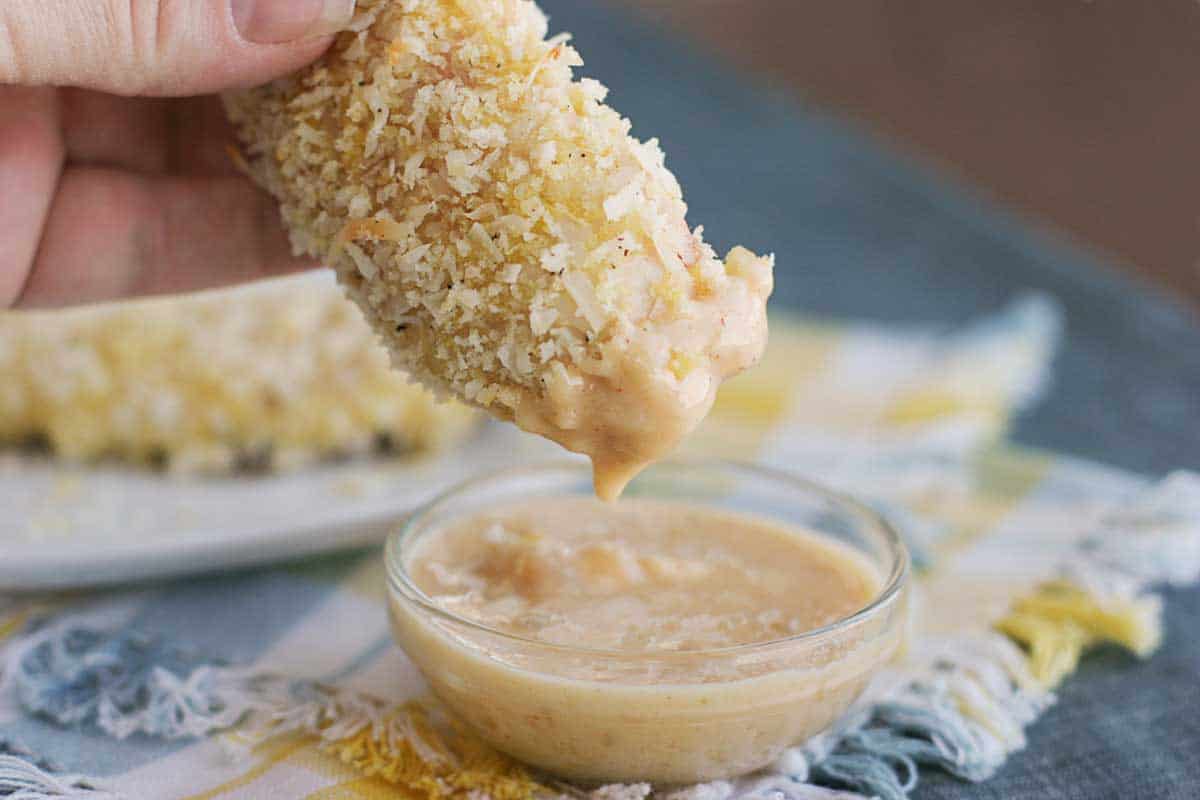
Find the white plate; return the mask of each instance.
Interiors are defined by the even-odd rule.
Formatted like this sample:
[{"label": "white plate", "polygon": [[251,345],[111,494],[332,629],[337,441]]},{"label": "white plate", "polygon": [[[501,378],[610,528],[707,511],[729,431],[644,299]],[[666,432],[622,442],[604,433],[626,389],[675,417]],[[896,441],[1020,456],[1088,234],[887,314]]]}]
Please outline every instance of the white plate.
[{"label": "white plate", "polygon": [[536,437],[521,434],[509,425],[490,424],[445,454],[407,460],[378,459],[321,466],[289,474],[222,478],[181,478],[112,467],[95,468],[64,466],[41,460],[6,456],[0,467],[0,590],[61,588],[99,585],[255,564],[378,542],[412,509],[460,480],[493,468],[562,456],[564,451]]}]

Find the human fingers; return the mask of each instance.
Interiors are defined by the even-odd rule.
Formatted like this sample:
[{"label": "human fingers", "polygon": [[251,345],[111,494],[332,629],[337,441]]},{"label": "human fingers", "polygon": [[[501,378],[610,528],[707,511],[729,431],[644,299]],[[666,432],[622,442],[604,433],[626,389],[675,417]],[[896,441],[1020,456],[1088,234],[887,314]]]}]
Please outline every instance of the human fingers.
[{"label": "human fingers", "polygon": [[220,101],[216,95],[169,99],[124,97],[87,90],[71,89],[59,91],[63,136],[69,163],[112,167],[140,172],[185,175],[227,175],[238,174],[229,150],[235,138]]},{"label": "human fingers", "polygon": [[70,163],[113,167],[142,172],[164,172],[169,164],[169,144],[172,127],[169,112],[171,104],[184,101],[124,97],[82,89],[65,89],[59,91],[60,116],[66,157]]},{"label": "human fingers", "polygon": [[7,300],[18,307],[49,307],[163,293],[175,293],[247,281],[316,266],[313,262],[292,257],[273,201],[240,176],[194,178],[138,174],[110,168],[79,166],[65,170],[23,290]]},{"label": "human fingers", "polygon": [[0,308],[6,306],[21,290],[34,259],[64,161],[64,146],[61,138],[57,104],[53,90],[0,86]]},{"label": "human fingers", "polygon": [[351,19],[356,0],[73,0],[6,0],[0,4],[0,84],[75,86],[128,95],[192,95],[263,83],[294,70],[316,58],[328,46],[330,34],[343,28]]}]

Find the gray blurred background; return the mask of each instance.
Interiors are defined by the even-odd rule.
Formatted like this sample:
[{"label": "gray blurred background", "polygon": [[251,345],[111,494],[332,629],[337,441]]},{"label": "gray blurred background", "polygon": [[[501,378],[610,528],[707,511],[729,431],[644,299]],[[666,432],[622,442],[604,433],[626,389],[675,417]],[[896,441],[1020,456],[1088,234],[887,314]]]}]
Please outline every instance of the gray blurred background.
[{"label": "gray blurred background", "polygon": [[857,121],[906,150],[964,178],[1036,224],[1049,226],[1195,303],[1200,303],[1200,37],[1200,4],[1193,0],[1093,0],[970,2],[955,0],[838,0],[829,3],[798,0],[606,0],[680,32],[708,49],[823,109]]}]

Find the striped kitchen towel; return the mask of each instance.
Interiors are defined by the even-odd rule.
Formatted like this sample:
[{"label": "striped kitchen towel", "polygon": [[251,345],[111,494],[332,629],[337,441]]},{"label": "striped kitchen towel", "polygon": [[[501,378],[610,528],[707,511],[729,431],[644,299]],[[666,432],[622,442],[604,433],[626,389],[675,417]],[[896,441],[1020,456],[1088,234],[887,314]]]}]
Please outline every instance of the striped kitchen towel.
[{"label": "striped kitchen towel", "polygon": [[764,365],[730,383],[689,451],[758,460],[816,476],[865,498],[897,522],[920,561],[914,625],[907,657],[876,680],[856,706],[834,728],[788,752],[767,771],[740,780],[658,790],[643,784],[583,788],[564,785],[493,752],[447,716],[387,631],[383,564],[376,549],[247,571],[106,592],[7,598],[0,607],[4,668],[0,697],[0,795],[24,798],[414,798],[420,800],[520,800],[566,796],[604,800],[639,800],[653,794],[684,800],[907,797],[922,770],[939,769],[971,781],[983,780],[1025,743],[1024,731],[1054,699],[1053,691],[1091,646],[1108,641],[1147,657],[1162,637],[1156,583],[1192,583],[1200,572],[1200,478],[1181,472],[1160,482],[1051,454],[1006,447],[1002,435],[1013,414],[1036,399],[1048,376],[1061,321],[1052,301],[1034,296],[961,331],[777,320]]}]

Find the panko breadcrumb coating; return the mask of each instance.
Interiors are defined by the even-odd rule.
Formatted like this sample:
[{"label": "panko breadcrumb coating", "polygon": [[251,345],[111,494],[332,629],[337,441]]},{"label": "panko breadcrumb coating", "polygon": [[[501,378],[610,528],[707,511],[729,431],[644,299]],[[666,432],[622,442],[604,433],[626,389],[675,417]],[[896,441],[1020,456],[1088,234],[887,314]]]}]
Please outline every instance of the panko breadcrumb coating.
[{"label": "panko breadcrumb coating", "polygon": [[194,296],[64,311],[0,313],[0,445],[44,441],[63,460],[86,461],[109,457],[181,471],[292,468],[326,457],[353,455],[381,449],[400,451],[432,449],[457,440],[470,429],[475,413],[460,404],[443,404],[394,369],[370,328],[333,282],[307,277]]},{"label": "panko breadcrumb coating", "polygon": [[772,287],[771,260],[736,247],[723,263],[685,220],[687,206],[655,140],[642,143],[629,136],[630,124],[603,103],[607,90],[593,79],[572,80],[572,68],[583,62],[562,36],[546,40],[547,20],[531,0],[360,0],[357,20],[320,61],[290,79],[227,97],[227,108],[239,132],[247,169],[278,199],[296,252],[326,259],[388,347],[396,364],[427,384],[592,457],[600,496],[613,497],[638,469],[672,449],[706,415],[721,381],[755,363],[766,340],[765,303]]}]

